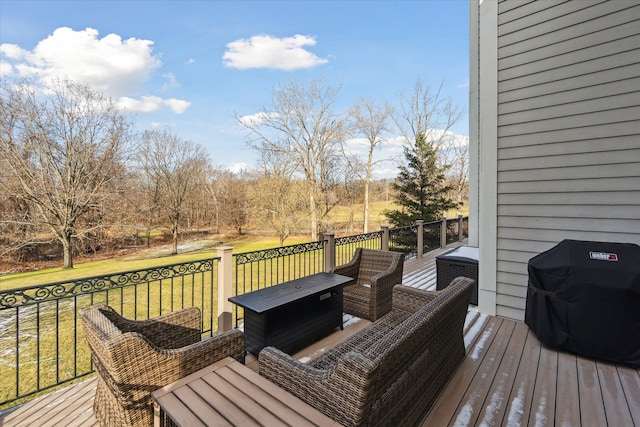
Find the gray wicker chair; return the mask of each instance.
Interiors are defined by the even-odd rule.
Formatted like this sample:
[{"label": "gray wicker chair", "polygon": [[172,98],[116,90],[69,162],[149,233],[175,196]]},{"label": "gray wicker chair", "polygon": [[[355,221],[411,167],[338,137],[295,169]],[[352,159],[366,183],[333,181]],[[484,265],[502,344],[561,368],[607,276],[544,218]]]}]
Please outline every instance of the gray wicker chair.
[{"label": "gray wicker chair", "polygon": [[334,268],[334,273],[344,275],[355,279],[355,283],[344,288],[343,294],[344,304],[344,312],[362,318],[374,321],[391,311],[393,286],[402,282],[404,259],[403,253],[362,248],[357,248],[352,259],[349,263]]},{"label": "gray wicker chair", "polygon": [[94,404],[94,415],[102,426],[153,426],[153,405],[151,392],[224,358],[230,356],[243,363],[245,355],[244,335],[242,331],[234,330],[201,340],[201,311],[194,307],[181,310],[148,320],[136,321],[123,318],[111,307],[100,304],[80,310],[80,315],[90,349],[97,376],[97,386]]}]

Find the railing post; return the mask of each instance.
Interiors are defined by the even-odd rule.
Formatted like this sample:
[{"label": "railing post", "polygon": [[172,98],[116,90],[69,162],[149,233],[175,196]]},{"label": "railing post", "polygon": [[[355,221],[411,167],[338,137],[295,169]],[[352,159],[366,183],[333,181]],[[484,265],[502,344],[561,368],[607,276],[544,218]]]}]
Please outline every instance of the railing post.
[{"label": "railing post", "polygon": [[464,238],[463,229],[463,216],[464,215],[460,214],[458,216],[458,241],[461,242],[462,242]]},{"label": "railing post", "polygon": [[232,296],[232,252],[233,248],[227,246],[217,247],[217,254],[220,259],[218,267],[217,311],[218,315],[218,333],[231,330],[232,326],[232,304],[227,299]]},{"label": "railing post", "polygon": [[381,225],[382,236],[381,237],[381,250],[386,251],[390,250],[389,249],[389,226],[387,225]]},{"label": "railing post", "polygon": [[423,257],[424,243],[424,220],[416,220],[417,228],[417,258],[420,259]]},{"label": "railing post", "polygon": [[440,237],[440,245],[441,249],[442,249],[446,248],[447,228],[447,222],[446,217],[441,218]]},{"label": "railing post", "polygon": [[324,235],[324,250],[325,262],[324,271],[328,272],[332,271],[335,266],[336,262],[335,237],[335,232],[325,232]]}]

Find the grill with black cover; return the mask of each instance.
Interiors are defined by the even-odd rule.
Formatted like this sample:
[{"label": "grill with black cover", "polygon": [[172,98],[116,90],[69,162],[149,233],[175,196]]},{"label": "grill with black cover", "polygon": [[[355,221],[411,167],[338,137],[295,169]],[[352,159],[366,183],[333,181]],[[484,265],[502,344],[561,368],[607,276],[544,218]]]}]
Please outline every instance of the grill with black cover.
[{"label": "grill with black cover", "polygon": [[548,346],[595,358],[636,366],[640,366],[640,246],[633,244],[568,240],[564,240],[549,250],[530,259],[528,265],[529,279],[525,315],[525,322],[541,341]]}]

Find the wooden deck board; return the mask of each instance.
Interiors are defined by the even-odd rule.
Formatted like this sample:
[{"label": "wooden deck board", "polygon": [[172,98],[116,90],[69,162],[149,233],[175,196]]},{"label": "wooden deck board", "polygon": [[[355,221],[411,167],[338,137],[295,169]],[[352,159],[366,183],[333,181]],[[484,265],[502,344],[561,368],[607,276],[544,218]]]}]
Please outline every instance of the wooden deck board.
[{"label": "wooden deck board", "polygon": [[[470,426],[493,425],[498,426],[557,425],[567,421],[576,426],[640,426],[640,370],[563,353],[544,346],[523,323],[479,313],[476,307],[470,307],[464,327],[464,340],[468,354],[423,421],[422,426],[443,425]],[[0,426],[97,426],[92,409],[96,380],[92,378],[26,403],[11,412],[0,415]],[[443,251],[427,254],[422,260],[410,260],[405,263],[403,283],[418,288],[435,290],[435,256]],[[317,355],[371,323],[345,314],[345,329],[337,331],[293,356],[304,361]],[[248,355],[246,364],[254,370],[258,371],[258,363],[255,357]]]}]

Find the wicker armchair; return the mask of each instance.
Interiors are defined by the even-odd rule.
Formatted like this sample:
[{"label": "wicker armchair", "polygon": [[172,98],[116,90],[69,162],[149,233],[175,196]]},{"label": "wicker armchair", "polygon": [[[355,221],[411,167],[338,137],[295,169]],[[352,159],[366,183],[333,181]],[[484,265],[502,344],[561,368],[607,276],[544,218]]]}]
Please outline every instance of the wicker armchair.
[{"label": "wicker armchair", "polygon": [[402,282],[404,259],[404,254],[397,252],[386,251],[361,248],[357,248],[352,259],[349,263],[334,268],[334,273],[344,275],[355,279],[355,283],[344,288],[343,294],[344,304],[344,311],[358,317],[374,321],[391,311],[393,286]]},{"label": "wicker armchair", "polygon": [[99,304],[81,310],[80,315],[89,345],[98,380],[94,404],[94,415],[102,426],[153,426],[153,405],[151,392],[228,356],[244,363],[245,351],[243,331],[234,330],[201,340],[201,311],[194,307],[181,310],[148,320],[136,321],[123,318],[111,307]]}]

